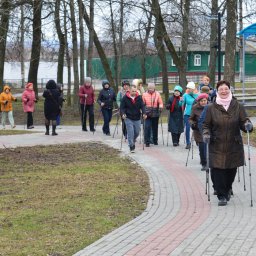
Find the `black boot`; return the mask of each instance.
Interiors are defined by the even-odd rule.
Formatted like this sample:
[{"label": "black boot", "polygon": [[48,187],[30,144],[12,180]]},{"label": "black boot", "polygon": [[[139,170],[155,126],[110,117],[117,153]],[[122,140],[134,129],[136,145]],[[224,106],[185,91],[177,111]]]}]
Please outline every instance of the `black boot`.
[{"label": "black boot", "polygon": [[58,135],[56,132],[56,125],[52,125],[52,134],[53,136]]},{"label": "black boot", "polygon": [[46,129],[45,135],[49,135],[49,125],[45,125]]}]

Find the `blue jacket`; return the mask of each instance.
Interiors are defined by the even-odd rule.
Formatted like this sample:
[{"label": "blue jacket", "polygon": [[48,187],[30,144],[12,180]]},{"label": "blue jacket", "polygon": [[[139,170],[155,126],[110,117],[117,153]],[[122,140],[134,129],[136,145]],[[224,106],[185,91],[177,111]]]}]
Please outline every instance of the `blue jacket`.
[{"label": "blue jacket", "polygon": [[198,95],[199,94],[193,94],[195,93],[189,94],[185,93],[183,97],[183,107],[185,108],[184,111],[184,115],[186,115],[190,116],[193,104]]}]

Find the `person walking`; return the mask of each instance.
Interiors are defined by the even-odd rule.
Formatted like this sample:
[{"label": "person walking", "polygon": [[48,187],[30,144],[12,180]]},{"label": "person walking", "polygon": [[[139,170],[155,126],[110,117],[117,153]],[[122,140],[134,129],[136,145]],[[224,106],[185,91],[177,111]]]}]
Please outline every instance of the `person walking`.
[{"label": "person walking", "polygon": [[22,94],[22,100],[23,110],[26,114],[27,112],[27,129],[32,129],[34,128],[33,123],[33,113],[35,108],[35,104],[37,101],[33,87],[33,83],[27,83],[24,91]]},{"label": "person walking", "polygon": [[62,107],[63,109],[63,103],[67,100],[64,98],[63,85],[64,84],[58,83],[57,84],[57,89],[59,90],[60,96],[60,112],[58,116],[57,115],[56,125],[59,126],[60,126],[61,120],[61,118],[63,114]]},{"label": "person walking", "polygon": [[173,144],[174,147],[179,146],[180,135],[184,132],[184,125],[182,107],[182,103],[181,98],[183,90],[181,86],[177,84],[174,88],[174,92],[172,96],[170,96],[166,105],[166,108],[169,112],[168,128],[168,132],[171,132]]},{"label": "person walking", "polygon": [[186,145],[186,149],[190,149],[191,145],[190,136],[190,128],[189,119],[191,112],[193,104],[198,95],[195,91],[196,90],[195,83],[193,82],[189,82],[186,87],[187,88],[187,92],[184,94],[183,99],[184,118],[185,127]]},{"label": "person walking", "polygon": [[14,97],[11,92],[11,88],[7,85],[5,85],[3,91],[0,95],[0,99],[2,116],[2,125],[4,130],[5,128],[6,122],[6,118],[8,115],[8,119],[11,126],[11,128],[15,128],[16,126],[14,122],[13,114],[13,110],[12,101],[17,101],[17,98]]},{"label": "person walking", "polygon": [[196,143],[199,148],[200,163],[202,167],[201,170],[202,171],[206,171],[207,167],[206,166],[207,162],[206,157],[206,145],[203,141],[203,138],[198,125],[199,119],[204,109],[204,108],[208,103],[208,97],[209,97],[207,93],[200,93],[196,100],[198,102],[194,105],[193,105],[191,113],[189,120],[190,125],[193,131],[194,138]]},{"label": "person walking", "polygon": [[110,136],[110,130],[109,125],[111,121],[112,117],[113,105],[116,100],[116,96],[114,91],[110,86],[110,84],[108,80],[104,80],[102,81],[102,85],[103,89],[100,92],[97,101],[99,105],[100,105],[103,116],[104,122],[102,129],[104,134],[108,136]]},{"label": "person walking", "polygon": [[[120,91],[118,93],[116,98],[116,102],[119,109],[120,109],[121,105],[122,98],[125,96],[128,91],[130,91],[130,84],[128,80],[124,80],[123,82],[122,80],[122,87]],[[127,138],[127,132],[125,122],[123,118],[121,119],[122,123],[122,131],[125,138],[126,140]]]},{"label": "person walking", "polygon": [[87,128],[86,122],[87,118],[87,111],[89,114],[89,123],[90,131],[94,132],[95,131],[94,124],[94,107],[95,97],[94,90],[92,86],[91,79],[90,77],[86,77],[84,80],[84,85],[79,88],[80,105],[81,111],[81,115],[82,131],[88,131]]},{"label": "person walking", "polygon": [[45,99],[44,106],[45,124],[46,130],[45,135],[49,135],[49,132],[50,122],[52,122],[52,134],[53,136],[58,135],[56,132],[56,121],[61,109],[60,104],[60,96],[61,96],[59,91],[57,88],[56,82],[53,80],[49,80],[46,85],[46,90],[44,90],[43,95]]},{"label": "person walking", "polygon": [[205,119],[202,126],[203,132],[203,139],[205,143],[208,143],[209,147],[209,166],[214,172],[214,186],[216,190],[219,201],[218,206],[225,206],[230,199],[233,181],[234,181],[238,167],[243,166],[245,162],[243,142],[240,130],[247,132],[247,131],[252,132],[253,126],[246,113],[244,106],[237,101],[232,95],[229,81],[222,80],[217,83],[216,89],[217,93],[216,101],[207,107]]},{"label": "person walking", "polygon": [[141,114],[145,120],[146,119],[145,108],[142,98],[137,91],[137,90],[136,86],[132,86],[130,91],[127,91],[125,95],[122,99],[120,109],[121,116],[125,123],[127,131],[127,135],[129,147],[131,153],[134,153],[135,147],[135,143],[138,136],[139,136],[141,124]]},{"label": "person walking", "polygon": [[160,93],[155,90],[155,84],[153,83],[149,83],[148,85],[147,92],[145,92],[142,96],[142,98],[146,108],[146,113],[147,117],[145,121],[145,129],[144,138],[146,146],[147,147],[151,146],[150,145],[150,141],[151,131],[152,130],[153,139],[153,143],[154,145],[158,145],[158,126],[160,114],[163,108],[163,102]]}]

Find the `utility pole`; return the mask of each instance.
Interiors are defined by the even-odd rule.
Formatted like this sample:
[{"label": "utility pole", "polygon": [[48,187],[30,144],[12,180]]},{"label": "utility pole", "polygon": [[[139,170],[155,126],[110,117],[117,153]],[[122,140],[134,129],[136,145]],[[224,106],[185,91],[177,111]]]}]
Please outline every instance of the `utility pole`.
[{"label": "utility pole", "polygon": [[221,79],[221,14],[222,13],[218,12],[218,81],[222,80]]}]

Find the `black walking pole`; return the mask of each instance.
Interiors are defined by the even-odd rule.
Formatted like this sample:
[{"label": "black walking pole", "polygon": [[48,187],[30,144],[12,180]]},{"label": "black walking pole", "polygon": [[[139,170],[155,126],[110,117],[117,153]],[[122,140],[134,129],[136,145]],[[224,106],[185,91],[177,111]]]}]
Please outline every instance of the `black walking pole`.
[{"label": "black walking pole", "polygon": [[193,145],[194,139],[194,133],[192,133],[191,140],[192,154],[192,158],[193,160],[193,156],[194,150],[193,152],[193,147],[194,143]]},{"label": "black walking pole", "polygon": [[[117,130],[119,119],[120,115],[118,113],[117,115],[117,119],[116,124],[112,138],[113,137],[114,138],[116,130]],[[122,123],[122,130],[123,128],[123,121]],[[118,132],[117,133],[118,135]]]},{"label": "black walking pole", "polygon": [[[120,149],[122,149],[123,136],[123,132],[122,131],[121,139],[121,144]],[[124,125],[124,120],[123,118],[122,125],[122,129],[123,131]]]},{"label": "black walking pole", "polygon": [[164,142],[163,129],[162,116],[161,112],[160,111],[160,120],[162,133],[162,138],[163,144],[164,146]]},{"label": "black walking pole", "polygon": [[206,186],[208,189],[208,201],[210,201],[210,176],[209,178],[210,174],[209,161],[209,143],[206,143],[206,151],[207,163],[206,168],[207,166],[206,171]]},{"label": "black walking pole", "polygon": [[168,131],[169,124],[170,112],[168,111],[167,125],[167,146],[168,148],[169,138],[169,129]]},{"label": "black walking pole", "polygon": [[245,168],[243,164],[243,177],[244,187],[244,191],[246,191],[245,177],[245,173],[244,168]]},{"label": "black walking pole", "polygon": [[144,118],[142,118],[142,122],[143,130],[142,128],[143,133],[142,136],[143,150],[144,150],[145,139],[144,135],[145,137],[144,132],[145,134],[145,122]]},{"label": "black walking pole", "polygon": [[251,173],[251,169],[250,154],[250,139],[249,132],[247,129],[247,136],[248,152],[248,165],[249,173],[250,185],[250,189],[251,203],[251,207],[253,206],[252,191],[252,186]]},{"label": "black walking pole", "polygon": [[[82,116],[82,129],[84,125],[85,116],[86,102],[86,98],[85,98],[83,111]],[[85,128],[86,130],[86,127]]]},{"label": "black walking pole", "polygon": [[101,114],[101,108],[100,108],[98,116],[96,122],[93,133],[94,134],[96,130],[96,128],[98,124],[99,119]]},{"label": "black walking pole", "polygon": [[[186,165],[186,167],[188,163],[188,159],[189,157],[190,151],[192,147],[189,147],[188,153],[187,156]],[[191,141],[192,143],[193,138],[193,134],[192,132]],[[192,158],[193,160],[193,156],[192,154]],[[192,153],[193,155],[193,150]]]},{"label": "black walking pole", "polygon": [[240,171],[238,166],[238,172],[237,170],[238,176],[238,182],[240,182]]}]

